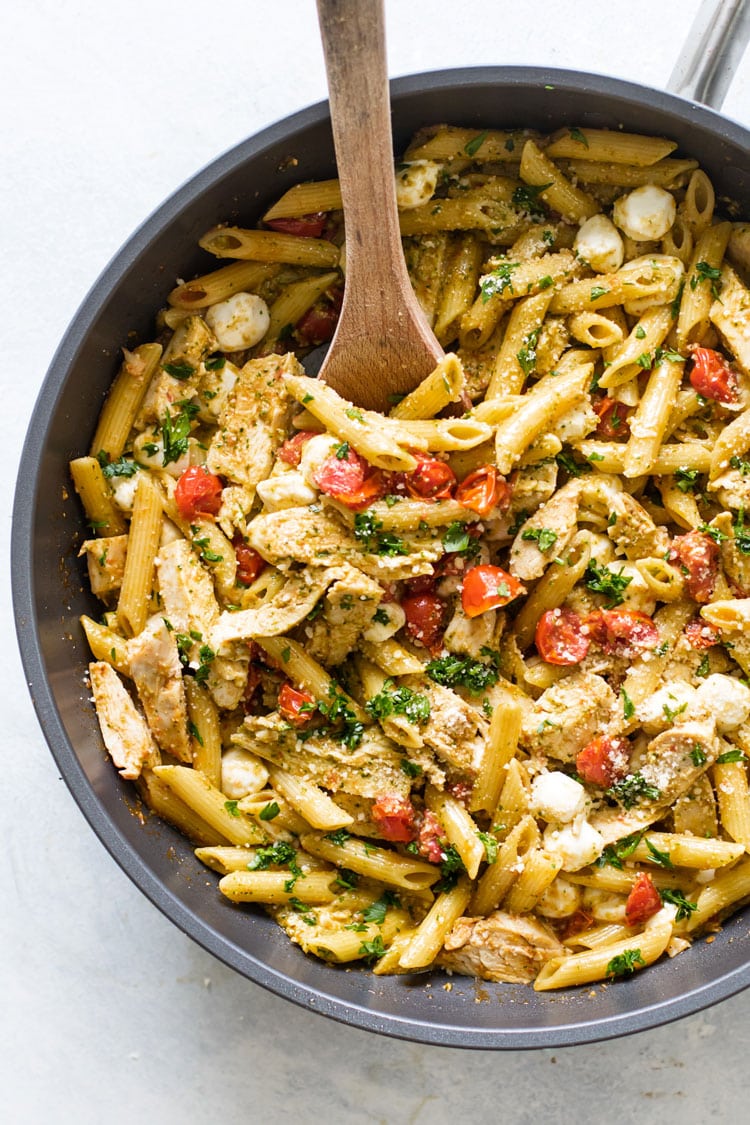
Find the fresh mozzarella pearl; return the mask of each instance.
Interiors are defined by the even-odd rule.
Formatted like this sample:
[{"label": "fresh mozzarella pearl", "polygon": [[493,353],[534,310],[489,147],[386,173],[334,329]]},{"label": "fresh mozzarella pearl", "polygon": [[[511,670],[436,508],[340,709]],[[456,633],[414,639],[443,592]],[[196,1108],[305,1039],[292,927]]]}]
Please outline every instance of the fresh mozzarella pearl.
[{"label": "fresh mozzarella pearl", "polygon": [[326,434],[319,434],[307,440],[303,446],[300,459],[299,470],[307,484],[312,488],[317,488],[314,478],[315,474],[329,456],[334,455],[340,443],[336,438]]},{"label": "fresh mozzarella pearl", "polygon": [[666,190],[655,185],[644,185],[615,201],[613,209],[613,221],[629,237],[636,241],[660,239],[664,236],[673,224],[676,216],[676,205],[673,196]]},{"label": "fresh mozzarella pearl", "polygon": [[531,789],[531,806],[535,813],[549,823],[567,824],[585,810],[585,790],[581,784],[560,771],[552,771],[535,777]]},{"label": "fresh mozzarella pearl", "polygon": [[595,920],[606,923],[616,923],[625,921],[625,901],[622,896],[596,888],[585,888],[583,892],[583,908],[592,914]]},{"label": "fresh mozzarella pearl", "polygon": [[624,249],[622,239],[614,225],[606,215],[598,214],[585,221],[579,230],[574,242],[574,250],[579,257],[587,262],[594,271],[603,273],[614,272],[620,268],[624,259]]},{"label": "fresh mozzarella pearl", "polygon": [[231,352],[251,347],[260,341],[268,330],[270,319],[268,307],[265,301],[255,294],[240,292],[210,307],[205,314],[205,320],[213,332],[221,350]]},{"label": "fresh mozzarella pearl", "polygon": [[558,829],[550,826],[545,830],[543,837],[544,846],[546,850],[560,857],[562,861],[562,871],[575,872],[596,860],[603,850],[605,842],[601,834],[584,819]]},{"label": "fresh mozzarella pearl", "polygon": [[637,707],[637,716],[647,734],[656,734],[669,728],[675,719],[685,716],[688,710],[693,707],[696,697],[696,690],[688,683],[676,680],[659,689]]},{"label": "fresh mozzarella pearl", "polygon": [[553,882],[545,891],[535,908],[538,913],[545,917],[558,919],[572,916],[579,907],[581,900],[581,890],[577,885],[558,875]]},{"label": "fresh mozzarella pearl", "polygon": [[268,511],[273,512],[292,507],[306,506],[315,502],[318,496],[317,491],[310,487],[300,471],[293,470],[272,476],[258,483],[256,490],[265,507]]},{"label": "fresh mozzarella pearl", "polygon": [[410,210],[426,203],[432,198],[436,188],[440,166],[432,161],[424,160],[417,160],[408,164],[396,174],[396,187],[397,205],[400,210]]},{"label": "fresh mozzarella pearl", "polygon": [[190,452],[194,445],[189,439],[188,444],[188,451],[177,460],[164,465],[164,443],[161,434],[153,430],[146,430],[136,437],[133,444],[133,452],[135,460],[144,467],[164,471],[177,480],[190,465],[191,461]]},{"label": "fresh mozzarella pearl", "polygon": [[735,729],[744,723],[750,714],[750,689],[732,677],[724,674],[717,673],[708,676],[695,691],[695,704],[709,711],[715,718],[718,731],[724,733]]},{"label": "fresh mozzarella pearl", "polygon": [[139,475],[137,472],[129,477],[115,477],[110,480],[115,505],[124,512],[131,512],[133,508],[135,493],[138,483]]},{"label": "fresh mozzarella pearl", "polygon": [[268,779],[268,771],[261,761],[245,749],[233,748],[224,752],[221,761],[221,787],[224,794],[231,800],[238,800],[248,795],[259,792],[265,785]]}]

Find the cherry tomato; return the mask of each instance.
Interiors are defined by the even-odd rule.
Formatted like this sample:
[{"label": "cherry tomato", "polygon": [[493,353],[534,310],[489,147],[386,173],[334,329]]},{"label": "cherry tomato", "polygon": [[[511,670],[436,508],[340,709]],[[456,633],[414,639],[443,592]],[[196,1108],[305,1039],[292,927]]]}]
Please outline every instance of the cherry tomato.
[{"label": "cherry tomato", "polygon": [[584,623],[591,640],[602,647],[608,655],[633,656],[636,652],[655,648],[659,642],[659,633],[652,619],[641,611],[626,609],[604,609],[595,611],[588,615]]},{"label": "cherry tomato", "polygon": [[446,790],[458,801],[465,806],[468,806],[468,802],[472,794],[473,789],[473,785],[463,780],[458,780],[446,783]]},{"label": "cherry tomato", "polygon": [[174,499],[181,516],[187,520],[193,520],[199,513],[216,515],[220,510],[223,485],[221,479],[201,466],[191,466],[182,473],[175,488]]},{"label": "cherry tomato", "polygon": [[730,366],[722,354],[712,349],[695,346],[692,350],[693,365],[689,377],[690,383],[695,390],[706,398],[715,400],[721,403],[736,404],[738,397],[737,393],[738,381],[736,373]]},{"label": "cherry tomato", "polygon": [[694,650],[699,651],[709,648],[719,643],[720,633],[718,628],[699,618],[697,618],[687,623],[684,631],[687,641]]},{"label": "cherry tomato", "polygon": [[277,453],[277,458],[290,466],[296,467],[300,464],[303,448],[307,441],[317,434],[311,431],[300,431],[292,437],[284,441]]},{"label": "cherry tomato", "polygon": [[417,461],[417,465],[415,469],[404,475],[404,482],[407,490],[412,497],[419,499],[442,499],[451,498],[456,482],[456,478],[451,468],[443,461],[428,454],[413,451],[413,455]]},{"label": "cherry tomato", "polygon": [[335,307],[325,304],[319,304],[312,307],[302,316],[295,326],[295,332],[299,339],[301,345],[320,345],[331,340],[337,327],[339,312]]},{"label": "cherry tomato", "polygon": [[493,466],[486,465],[472,472],[461,482],[456,491],[456,500],[466,507],[483,517],[487,517],[497,505],[504,511],[510,504],[512,491],[507,482]]},{"label": "cherry tomato", "polygon": [[466,573],[462,585],[462,604],[464,612],[469,618],[477,616],[489,610],[508,604],[526,590],[519,580],[501,568],[490,564],[484,564],[470,568]]},{"label": "cherry tomato", "polygon": [[564,940],[575,936],[589,928],[594,919],[592,914],[584,910],[579,909],[566,920],[562,936]]},{"label": "cherry tomato", "polygon": [[684,575],[686,592],[693,600],[700,604],[705,604],[710,600],[718,573],[719,547],[712,537],[700,531],[691,531],[684,535],[675,537],[672,543],[669,556],[670,561],[677,562]]},{"label": "cherry tomato", "polygon": [[261,681],[261,677],[260,670],[257,665],[250,663],[248,671],[248,675],[243,695],[243,701],[245,705],[250,704]]},{"label": "cherry tomato", "polygon": [[599,736],[591,741],[576,757],[576,770],[583,781],[604,788],[608,788],[626,776],[629,769],[630,745],[626,738]]},{"label": "cherry tomato", "polygon": [[267,566],[266,561],[238,535],[233,541],[233,545],[237,562],[236,581],[242,585],[249,587]]},{"label": "cherry tomato", "polygon": [[630,432],[627,418],[628,410],[622,403],[606,395],[592,401],[592,406],[599,419],[595,432],[596,436],[608,440],[627,439]]},{"label": "cherry tomato", "polygon": [[410,801],[397,794],[385,794],[376,799],[372,807],[371,816],[381,833],[387,840],[398,843],[408,843],[415,839],[417,835],[415,820],[415,810]]},{"label": "cherry tomato", "polygon": [[321,236],[325,227],[328,216],[326,212],[318,212],[298,217],[281,218],[266,220],[266,226],[278,232],[292,235],[317,238]]},{"label": "cherry tomato", "polygon": [[361,510],[386,494],[387,483],[386,477],[378,470],[373,470],[366,460],[349,447],[345,457],[341,458],[334,454],[326,459],[314,474],[315,482],[323,492],[354,510]]},{"label": "cherry tomato", "polygon": [[535,643],[539,654],[544,661],[551,664],[564,666],[579,664],[585,657],[589,648],[589,639],[582,631],[583,622],[577,613],[567,607],[544,611],[537,624],[535,634]]},{"label": "cherry tomato", "polygon": [[409,636],[431,651],[439,651],[444,630],[445,606],[442,600],[434,593],[426,592],[407,596],[401,604],[406,616],[405,627]]},{"label": "cherry tomato", "polygon": [[426,809],[419,827],[418,840],[419,853],[431,863],[438,864],[442,862],[445,852],[440,842],[444,835],[443,829],[434,813]]},{"label": "cherry tomato", "polygon": [[285,719],[295,726],[303,726],[311,720],[315,713],[316,698],[309,692],[295,688],[290,683],[285,682],[280,689],[278,699],[278,709]]},{"label": "cherry tomato", "polygon": [[625,915],[627,924],[633,926],[642,924],[658,912],[662,906],[661,897],[650,876],[646,873],[641,873],[637,877],[626,902]]},{"label": "cherry tomato", "polygon": [[435,574],[422,575],[406,580],[405,587],[408,595],[434,594],[436,580],[438,576]]}]

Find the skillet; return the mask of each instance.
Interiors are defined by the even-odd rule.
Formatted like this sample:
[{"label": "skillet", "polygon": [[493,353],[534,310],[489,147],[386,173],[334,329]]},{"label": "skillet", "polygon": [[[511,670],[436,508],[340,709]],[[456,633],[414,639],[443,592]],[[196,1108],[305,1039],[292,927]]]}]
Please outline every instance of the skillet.
[{"label": "skillet", "polygon": [[[36,405],[23,450],[14,506],[12,587],[21,654],[36,711],[59,770],[94,831],[135,884],[185,933],[246,977],[299,1004],[352,1025],[398,1037],[441,1045],[501,1049],[561,1046],[603,1039],[655,1026],[699,1010],[750,985],[750,917],[741,914],[729,921],[711,945],[699,941],[689,953],[613,986],[542,995],[525,986],[497,985],[440,975],[377,979],[364,969],[338,970],[304,956],[264,914],[238,909],[211,888],[186,839],[158,819],[141,820],[133,790],[120,779],[105,756],[84,676],[89,656],[77,621],[80,613],[98,614],[75,555],[82,516],[69,482],[67,461],[88,448],[99,408],[117,367],[119,346],[151,338],[153,316],[178,276],[189,277],[211,268],[195,246],[200,235],[219,220],[251,225],[292,183],[334,175],[334,156],[326,103],[322,103],[270,127],[218,159],[170,197],[129,240],[92,288],[55,355]],[[671,136],[711,174],[718,194],[738,201],[741,214],[750,216],[750,132],[697,102],[698,98],[719,105],[750,22],[748,7],[739,2],[703,5],[671,84],[684,98],[589,73],[517,67],[443,71],[397,79],[391,85],[395,151],[423,124],[444,121],[478,128],[531,127],[547,132],[567,123]]]}]

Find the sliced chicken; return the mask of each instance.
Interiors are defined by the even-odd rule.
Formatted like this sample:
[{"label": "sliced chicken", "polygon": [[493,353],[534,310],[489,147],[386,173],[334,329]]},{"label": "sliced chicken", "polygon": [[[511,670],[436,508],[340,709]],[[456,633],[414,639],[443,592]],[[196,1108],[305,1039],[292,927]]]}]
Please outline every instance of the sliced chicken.
[{"label": "sliced chicken", "polygon": [[340,568],[320,568],[311,567],[289,576],[280,591],[256,607],[240,611],[222,613],[211,631],[211,644],[218,653],[231,643],[256,637],[283,635],[302,621],[314,608],[339,572]]},{"label": "sliced chicken", "polygon": [[565,551],[578,529],[577,517],[581,486],[579,480],[575,479],[568,482],[549,500],[538,509],[521,527],[511,547],[509,568],[512,574],[521,579],[530,580],[540,577],[553,559]]},{"label": "sliced chicken", "polygon": [[347,565],[337,569],[338,576],[330,587],[326,596],[322,615],[304,629],[306,650],[318,661],[329,667],[341,664],[357,645],[363,633],[370,625],[384,593],[380,584],[354,567]]},{"label": "sliced chicken", "polygon": [[497,911],[483,918],[460,917],[447,936],[437,964],[450,971],[490,981],[512,983],[529,983],[536,977],[545,963],[554,957],[563,956],[566,951],[549,927],[530,916],[515,915]]},{"label": "sliced chicken", "polygon": [[197,392],[203,372],[202,361],[216,346],[215,338],[204,320],[198,314],[187,317],[179,324],[164,352],[161,363],[152,378],[135,421],[135,429],[141,431],[152,422],[160,423],[168,409],[172,414],[174,404],[189,399]]},{"label": "sliced chicken", "polygon": [[615,495],[612,500],[611,517],[613,521],[608,527],[608,534],[620,550],[631,560],[656,556],[663,557],[669,546],[669,537],[665,528],[657,526],[648,513],[638,501],[628,493],[623,491]]},{"label": "sliced chicken", "polygon": [[151,731],[159,747],[184,762],[191,763],[192,759],[188,729],[187,708],[180,661],[174,632],[167,629],[163,617],[153,616],[147,622],[143,631],[128,642],[127,651],[130,673],[133,679]]},{"label": "sliced chicken", "polygon": [[88,572],[92,593],[105,601],[121,587],[127,551],[128,534],[85,540],[79,552],[79,557],[86,555]]},{"label": "sliced chicken", "polygon": [[476,772],[483,751],[488,725],[475,709],[449,688],[433,683],[421,676],[404,677],[403,684],[428,697],[430,705],[430,716],[426,723],[418,728],[426,746],[433,750],[441,761],[465,774],[472,775]]},{"label": "sliced chicken", "polygon": [[532,708],[525,713],[522,722],[521,745],[532,754],[545,755],[564,762],[571,762],[587,743],[604,730],[613,717],[616,701],[613,691],[602,677],[592,673],[579,671],[570,674],[544,691]]},{"label": "sliced chicken", "polygon": [[160,755],[145,719],[136,706],[114,669],[105,662],[91,662],[89,669],[93,697],[104,744],[122,777],[129,780],[137,779],[143,768],[160,764]]},{"label": "sliced chicken", "polygon": [[725,264],[722,270],[720,297],[715,300],[711,306],[709,316],[711,321],[718,331],[729,352],[733,355],[738,366],[746,375],[750,375],[750,316],[750,292],[732,268]]}]

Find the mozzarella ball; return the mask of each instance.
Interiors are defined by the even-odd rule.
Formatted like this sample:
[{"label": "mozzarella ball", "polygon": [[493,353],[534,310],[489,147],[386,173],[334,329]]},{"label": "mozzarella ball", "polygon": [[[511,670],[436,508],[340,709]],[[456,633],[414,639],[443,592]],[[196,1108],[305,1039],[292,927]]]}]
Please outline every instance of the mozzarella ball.
[{"label": "mozzarella ball", "polygon": [[625,899],[620,895],[597,888],[583,888],[582,907],[586,912],[591,914],[596,921],[604,923],[617,923],[625,921]]},{"label": "mozzarella ball", "polygon": [[695,704],[706,710],[715,718],[718,731],[724,733],[734,730],[745,722],[750,714],[750,689],[731,676],[718,673],[710,675],[700,684],[695,693]]},{"label": "mozzarella ball", "polygon": [[268,331],[270,320],[268,307],[265,301],[255,294],[240,292],[210,307],[205,314],[205,320],[213,332],[222,351],[232,352],[251,347],[259,342]]},{"label": "mozzarella ball", "polygon": [[317,491],[308,484],[301,472],[294,470],[269,477],[258,483],[256,491],[267,511],[273,512],[288,508],[309,505],[315,502],[318,496]]},{"label": "mozzarella ball", "polygon": [[315,474],[329,456],[334,455],[340,443],[336,438],[326,434],[317,434],[304,443],[300,457],[299,470],[307,484],[312,488],[317,488],[314,478]]},{"label": "mozzarella ball", "polygon": [[231,800],[238,800],[262,790],[268,779],[268,770],[259,759],[248,751],[240,748],[233,748],[224,752],[221,761],[221,787],[224,794]]},{"label": "mozzarella ball", "polygon": [[363,632],[363,638],[372,643],[380,643],[395,635],[404,625],[406,621],[406,614],[400,605],[395,602],[381,602],[376,612],[376,616]]},{"label": "mozzarella ball", "polygon": [[631,563],[618,561],[609,568],[614,572],[630,579],[629,585],[622,591],[623,604],[628,608],[642,612],[648,616],[653,615],[656,607],[656,600],[652,590],[637,567]]},{"label": "mozzarella ball", "polygon": [[675,719],[684,718],[695,702],[697,691],[689,684],[683,681],[675,681],[659,689],[637,706],[637,717],[647,734],[657,734],[669,728]]},{"label": "mozzarella ball", "polygon": [[418,160],[406,164],[396,175],[396,189],[397,205],[399,210],[410,210],[426,203],[431,199],[436,189],[440,166],[430,160]]},{"label": "mozzarella ball", "polygon": [[133,452],[135,460],[144,467],[164,471],[177,480],[191,464],[191,452],[195,447],[195,442],[188,438],[188,450],[176,461],[164,462],[164,444],[162,434],[155,430],[146,430],[136,437],[133,444]]},{"label": "mozzarella ball", "polygon": [[138,484],[139,476],[138,471],[129,477],[122,476],[111,478],[109,483],[112,489],[114,502],[119,509],[126,512],[131,512],[133,508],[135,493]]},{"label": "mozzarella ball", "polygon": [[622,239],[612,221],[606,215],[598,214],[584,222],[577,233],[574,243],[574,250],[578,257],[586,261],[594,271],[602,273],[614,272],[620,268],[624,259],[624,249]]},{"label": "mozzarella ball", "polygon": [[580,906],[581,898],[581,888],[561,876],[557,876],[544,893],[535,908],[536,912],[547,918],[559,919],[572,916]]},{"label": "mozzarella ball", "polygon": [[644,185],[616,200],[613,209],[613,221],[627,236],[635,241],[661,239],[673,225],[676,215],[676,205],[673,196],[666,190],[655,185]]},{"label": "mozzarella ball", "polygon": [[544,831],[543,840],[545,849],[561,858],[563,871],[575,872],[596,860],[604,849],[605,843],[603,836],[584,819],[582,819],[558,829],[550,826]]},{"label": "mozzarella ball", "polygon": [[560,771],[552,771],[536,777],[532,783],[530,801],[532,811],[549,823],[567,824],[585,810],[585,790],[581,784]]}]

